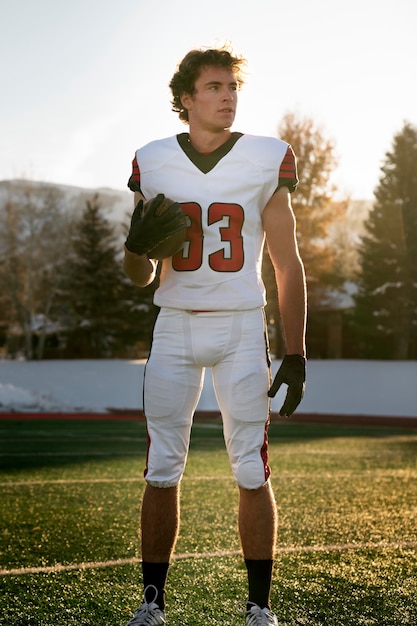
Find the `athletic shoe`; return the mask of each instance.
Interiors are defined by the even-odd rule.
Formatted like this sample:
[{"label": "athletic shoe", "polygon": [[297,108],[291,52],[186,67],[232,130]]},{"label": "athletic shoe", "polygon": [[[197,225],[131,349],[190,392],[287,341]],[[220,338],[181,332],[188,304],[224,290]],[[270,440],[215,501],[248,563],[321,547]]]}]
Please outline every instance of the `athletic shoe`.
[{"label": "athletic shoe", "polygon": [[267,608],[261,609],[257,604],[253,604],[246,614],[246,626],[278,626],[277,618],[274,613]]},{"label": "athletic shoe", "polygon": [[[155,602],[158,594],[157,588],[152,585],[148,585],[144,591],[144,600],[142,605],[128,623],[127,626],[160,626],[165,624],[165,615],[164,613]],[[146,599],[146,594],[149,589],[154,589],[155,594],[153,599],[150,603]]]}]

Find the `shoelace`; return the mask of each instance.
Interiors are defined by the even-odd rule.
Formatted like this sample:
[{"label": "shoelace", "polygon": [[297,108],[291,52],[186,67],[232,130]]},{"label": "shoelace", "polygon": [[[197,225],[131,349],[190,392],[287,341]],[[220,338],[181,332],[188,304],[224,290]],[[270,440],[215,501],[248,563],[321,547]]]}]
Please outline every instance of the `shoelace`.
[{"label": "shoelace", "polygon": [[250,611],[247,612],[247,626],[266,626],[269,624],[273,624],[275,623],[273,619],[270,620],[269,617],[273,615],[271,611],[262,610],[259,606],[254,603],[248,603],[252,605]]},{"label": "shoelace", "polygon": [[[154,617],[153,612],[154,610],[159,608],[155,601],[158,595],[158,589],[153,585],[149,585],[145,588],[144,593],[143,604],[138,610],[133,618],[129,621],[128,626],[133,626],[151,624]],[[153,599],[149,603],[146,598],[146,594],[149,589],[154,589],[154,595]]]}]

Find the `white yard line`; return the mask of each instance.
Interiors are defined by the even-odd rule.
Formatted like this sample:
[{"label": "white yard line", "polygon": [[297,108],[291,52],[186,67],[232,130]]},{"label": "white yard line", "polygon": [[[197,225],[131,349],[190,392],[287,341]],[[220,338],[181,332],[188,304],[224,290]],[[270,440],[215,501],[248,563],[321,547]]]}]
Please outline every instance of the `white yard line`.
[{"label": "white yard line", "polygon": [[[39,485],[37,486],[72,484],[121,483],[139,482],[145,484],[143,476],[137,476],[139,477],[116,478],[104,478],[96,479],[92,478],[80,479],[61,479],[39,480],[9,481],[0,482],[0,488],[15,487],[21,487]],[[233,479],[231,475],[219,475],[217,476],[206,476],[194,477],[192,478],[184,476],[183,481],[188,482],[192,481],[194,482],[219,480],[223,481],[228,480],[232,481]]]},{"label": "white yard line", "polygon": [[121,483],[140,482],[144,482],[143,477],[122,478],[110,478],[94,479],[90,478],[82,479],[70,479],[42,480],[14,481],[10,481],[0,482],[0,488],[9,487],[21,487],[39,485],[37,486],[71,484],[86,484],[90,483],[94,484],[99,483]]},{"label": "white yard line", "polygon": [[14,457],[19,458],[26,457],[24,458],[60,457],[104,457],[139,456],[137,451],[108,452],[93,451],[87,450],[86,451],[62,452],[41,452],[37,453],[29,452],[0,453],[0,457],[8,458],[12,458]]},{"label": "white yard line", "polygon": [[[384,549],[395,550],[401,548],[417,548],[417,541],[412,541],[408,542],[369,542],[346,544],[314,545],[312,546],[285,546],[278,548],[277,553],[295,553],[300,552],[304,553],[356,551],[370,549]],[[0,570],[0,576],[11,576],[46,573],[57,573],[75,570],[82,570],[140,564],[141,560],[137,557],[121,559],[98,562],[88,562],[62,565],[58,564],[52,566],[34,567],[7,569]],[[186,553],[175,555],[174,560],[194,559],[217,558],[242,555],[240,550],[232,550],[228,551],[221,551],[201,553]]]}]

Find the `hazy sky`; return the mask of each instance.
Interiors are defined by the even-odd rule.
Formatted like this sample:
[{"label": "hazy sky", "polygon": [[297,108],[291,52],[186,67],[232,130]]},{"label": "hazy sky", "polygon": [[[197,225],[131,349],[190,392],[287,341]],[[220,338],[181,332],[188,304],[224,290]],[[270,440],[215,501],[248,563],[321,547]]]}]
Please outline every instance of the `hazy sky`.
[{"label": "hazy sky", "polygon": [[279,122],[288,110],[314,119],[327,136],[335,140],[340,165],[335,179],[340,189],[355,198],[371,198],[379,179],[381,162],[405,120],[417,125],[417,70],[417,0],[297,0],[213,0],[178,3],[168,0],[0,0],[0,179],[23,177],[85,187],[110,187],[125,190],[135,149],[148,141],[187,130],[171,110],[168,84],[179,60],[193,47],[207,46],[228,40],[248,58],[250,74],[241,94],[234,130],[276,136]]}]

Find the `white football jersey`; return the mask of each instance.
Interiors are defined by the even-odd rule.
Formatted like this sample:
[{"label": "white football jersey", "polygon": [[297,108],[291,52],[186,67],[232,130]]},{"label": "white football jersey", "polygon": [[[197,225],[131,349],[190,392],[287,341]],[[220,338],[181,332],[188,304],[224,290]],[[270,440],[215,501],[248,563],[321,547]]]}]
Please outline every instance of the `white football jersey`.
[{"label": "white football jersey", "polygon": [[191,310],[242,310],[265,306],[265,290],[261,275],[262,252],[264,243],[264,233],[262,225],[262,211],[273,194],[280,186],[287,186],[292,192],[297,184],[295,157],[290,146],[279,139],[234,133],[227,142],[208,155],[199,154],[189,142],[187,133],[154,141],[137,150],[129,183],[130,189],[140,191],[147,199],[162,193],[179,203],[189,218],[186,240],[181,250],[173,256],[162,261],[160,284],[153,298],[157,306]]}]

